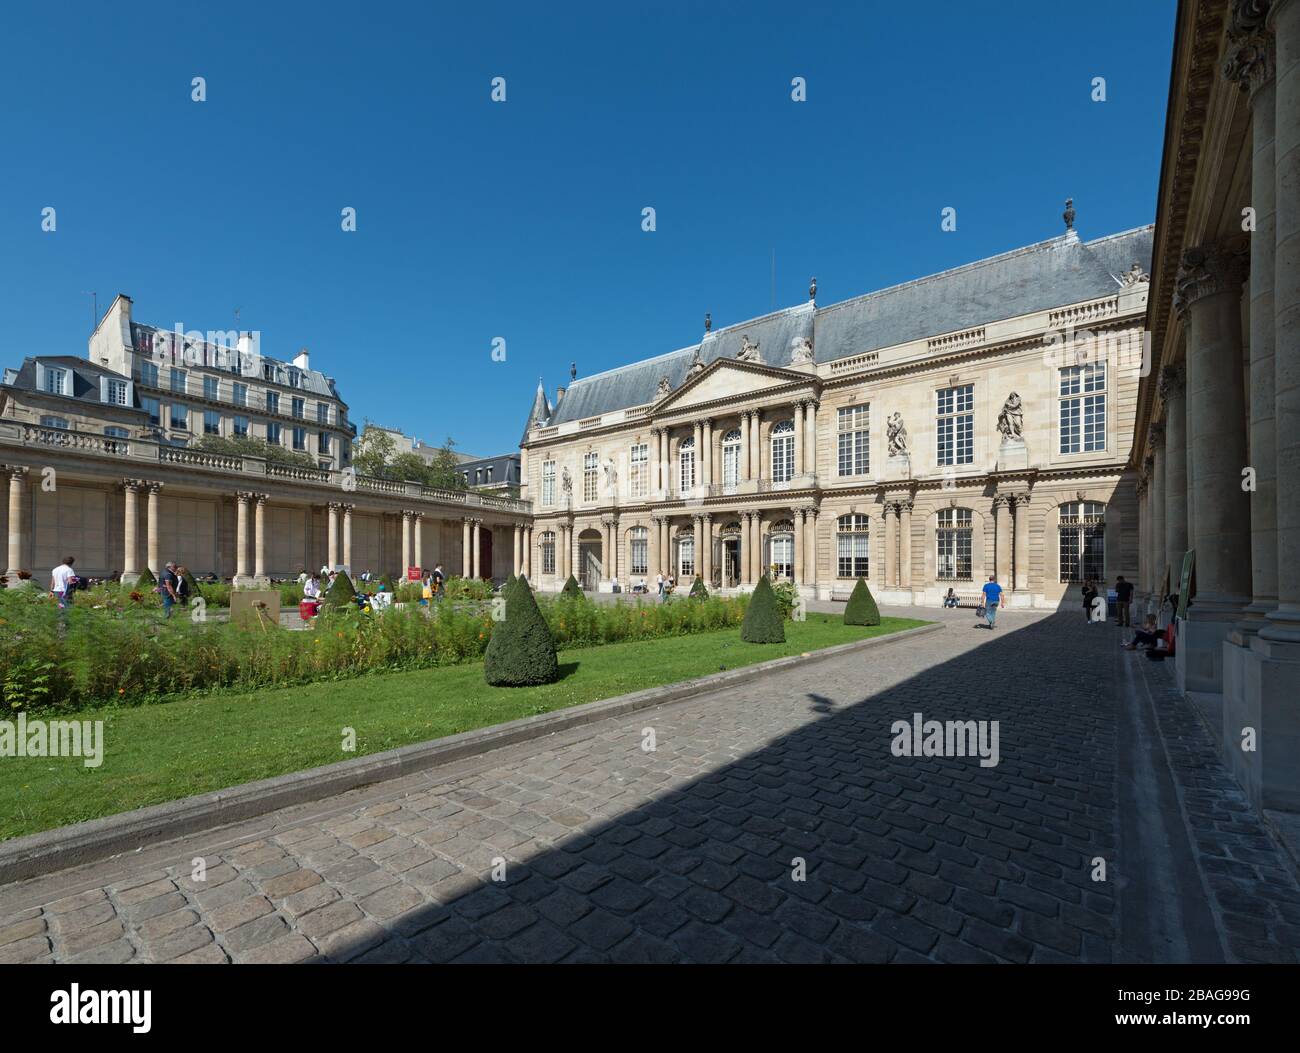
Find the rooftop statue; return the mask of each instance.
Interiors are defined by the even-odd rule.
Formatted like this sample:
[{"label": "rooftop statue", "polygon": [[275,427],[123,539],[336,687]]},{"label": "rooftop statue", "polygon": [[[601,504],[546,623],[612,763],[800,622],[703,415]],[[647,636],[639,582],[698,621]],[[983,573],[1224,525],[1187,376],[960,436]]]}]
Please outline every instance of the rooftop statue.
[{"label": "rooftop statue", "polygon": [[760,361],[759,354],[759,343],[750,341],[747,334],[742,336],[742,345],[736,355],[736,361],[756,362]]},{"label": "rooftop statue", "polygon": [[671,393],[672,387],[669,379],[667,375],[662,375],[659,380],[655,395],[656,400],[661,399]]},{"label": "rooftop statue", "polygon": [[1131,287],[1144,282],[1149,282],[1149,275],[1143,271],[1139,262],[1134,261],[1130,270],[1121,276],[1121,285],[1124,287]]},{"label": "rooftop statue", "polygon": [[813,347],[811,341],[808,337],[797,337],[792,342],[792,350],[790,362],[793,366],[815,362]]}]

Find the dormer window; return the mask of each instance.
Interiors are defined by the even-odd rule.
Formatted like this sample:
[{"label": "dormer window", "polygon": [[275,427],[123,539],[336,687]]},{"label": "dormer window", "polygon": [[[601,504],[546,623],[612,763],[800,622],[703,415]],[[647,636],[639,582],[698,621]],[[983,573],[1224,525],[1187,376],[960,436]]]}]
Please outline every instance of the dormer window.
[{"label": "dormer window", "polygon": [[47,393],[63,396],[67,394],[68,378],[68,370],[46,366],[44,371],[45,375],[43,389]]},{"label": "dormer window", "polygon": [[104,401],[111,405],[124,406],[128,405],[128,386],[126,381],[122,380],[107,379],[104,388]]}]

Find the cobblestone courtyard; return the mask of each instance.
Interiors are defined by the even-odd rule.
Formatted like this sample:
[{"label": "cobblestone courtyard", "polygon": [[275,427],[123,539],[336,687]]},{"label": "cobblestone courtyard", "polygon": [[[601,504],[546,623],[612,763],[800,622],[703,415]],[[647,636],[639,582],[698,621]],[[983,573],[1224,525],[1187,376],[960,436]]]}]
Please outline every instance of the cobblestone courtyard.
[{"label": "cobblestone courtyard", "polygon": [[[775,674],[763,680],[494,753],[433,775],[414,776],[136,853],[0,889],[0,962],[285,962],[314,960],[385,962],[951,962],[1298,961],[1300,892],[1288,861],[1224,771],[1203,725],[1171,687],[1168,669],[1120,650],[1115,627],[1085,625],[1081,615],[1004,612],[996,632],[978,629],[970,612],[923,612],[945,623],[941,632]],[[927,719],[999,721],[1001,763],[986,769],[973,757],[895,757],[890,725],[918,711]],[[654,729],[656,751],[641,749],[646,728]],[[1093,880],[1095,858],[1105,859],[1105,881]],[[797,859],[805,860],[806,880],[791,877]],[[194,860],[202,858],[206,877],[194,881]]]}]

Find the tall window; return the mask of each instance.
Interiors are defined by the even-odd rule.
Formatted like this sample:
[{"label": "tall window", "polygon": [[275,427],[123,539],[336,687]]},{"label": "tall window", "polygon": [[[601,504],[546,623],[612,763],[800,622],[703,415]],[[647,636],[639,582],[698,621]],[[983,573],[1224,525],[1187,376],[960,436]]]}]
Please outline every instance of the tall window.
[{"label": "tall window", "polygon": [[739,429],[733,429],[724,434],[722,441],[722,450],[723,460],[722,465],[723,483],[724,487],[733,487],[737,485],[740,479],[741,435]]},{"label": "tall window", "polygon": [[837,578],[865,578],[869,576],[869,517],[862,514],[850,514],[837,518]]},{"label": "tall window", "polygon": [[46,367],[45,372],[45,381],[44,390],[48,393],[58,395],[66,395],[67,382],[67,371],[63,369],[51,368]]},{"label": "tall window", "polygon": [[232,419],[232,432],[235,437],[247,437],[249,430],[249,417],[236,415]]},{"label": "tall window", "polygon": [[306,429],[302,427],[294,427],[292,430],[292,446],[293,450],[306,451]]},{"label": "tall window", "polygon": [[186,371],[173,367],[170,372],[170,391],[177,393],[185,393],[186,389]]},{"label": "tall window", "polygon": [[540,546],[542,570],[543,575],[555,575],[556,568],[555,533],[550,531],[540,534]]},{"label": "tall window", "polygon": [[317,423],[328,423],[329,411],[329,403],[317,402]]},{"label": "tall window", "polygon": [[160,403],[158,399],[147,397],[142,397],[141,400],[142,409],[147,413],[150,424],[156,427],[160,425]]},{"label": "tall window", "polygon": [[648,530],[643,527],[634,527],[629,531],[630,553],[630,573],[634,575],[643,575],[648,573]]},{"label": "tall window", "polygon": [[140,378],[142,383],[147,386],[158,387],[159,381],[159,370],[157,364],[149,362],[142,362],[140,366]]},{"label": "tall window", "polygon": [[696,476],[695,465],[695,444],[693,436],[682,441],[679,448],[679,492],[684,493],[694,489]]},{"label": "tall window", "polygon": [[794,421],[788,419],[776,423],[772,428],[771,439],[771,451],[772,481],[777,482],[789,481],[793,476],[794,454]]},{"label": "tall window", "polygon": [[648,444],[633,444],[630,450],[630,464],[629,477],[630,496],[634,498],[645,496],[648,491],[649,469]]},{"label": "tall window", "polygon": [[321,432],[318,436],[318,453],[322,455],[329,455],[331,452],[331,435],[327,432]]},{"label": "tall window", "polygon": [[545,461],[542,465],[542,485],[541,502],[543,506],[550,506],[554,504],[555,496],[556,465],[554,461]]},{"label": "tall window", "polygon": [[678,536],[678,566],[679,578],[684,579],[695,575],[695,540],[694,535],[689,533]]},{"label": "tall window", "polygon": [[973,463],[973,384],[942,389],[937,392],[937,464],[942,465],[959,465]]},{"label": "tall window", "polygon": [[241,406],[246,406],[248,401],[247,397],[248,393],[248,389],[247,385],[237,382],[233,384],[232,393],[232,401],[234,405]]},{"label": "tall window", "polygon": [[1105,362],[1066,367],[1061,370],[1059,396],[1060,452],[1064,454],[1105,450],[1106,446],[1106,425]]},{"label": "tall window", "polygon": [[127,381],[109,379],[106,386],[107,400],[110,404],[122,406],[127,405]]},{"label": "tall window", "polygon": [[769,563],[776,578],[793,578],[793,523],[788,520],[782,520],[773,525],[769,543]]},{"label": "tall window", "polygon": [[939,510],[936,533],[936,580],[967,581],[972,580],[972,511],[967,508],[948,508]]},{"label": "tall window", "polygon": [[265,406],[268,413],[278,414],[280,411],[280,397],[277,392],[267,391],[265,398]]},{"label": "tall window", "polygon": [[583,467],[583,487],[584,501],[593,502],[598,499],[598,477],[599,471],[598,456],[595,452],[584,454]]},{"label": "tall window", "polygon": [[1060,507],[1059,543],[1060,581],[1066,583],[1103,580],[1104,576],[1104,505],[1098,502],[1076,502],[1063,503]]},{"label": "tall window", "polygon": [[304,419],[305,402],[303,398],[294,397],[291,401],[291,410],[293,418]]},{"label": "tall window", "polygon": [[219,383],[218,378],[209,376],[203,376],[203,393],[205,399],[213,401],[217,400],[219,396]]},{"label": "tall window", "polygon": [[837,413],[838,449],[838,476],[869,475],[869,405],[856,405],[840,408]]},{"label": "tall window", "polygon": [[188,429],[188,409],[184,404],[172,403],[170,406],[170,427],[175,430],[184,430]]},{"label": "tall window", "polygon": [[270,444],[279,446],[282,445],[282,426],[277,422],[267,422],[267,428],[266,441]]},{"label": "tall window", "polygon": [[220,412],[209,410],[204,410],[204,434],[220,435]]}]

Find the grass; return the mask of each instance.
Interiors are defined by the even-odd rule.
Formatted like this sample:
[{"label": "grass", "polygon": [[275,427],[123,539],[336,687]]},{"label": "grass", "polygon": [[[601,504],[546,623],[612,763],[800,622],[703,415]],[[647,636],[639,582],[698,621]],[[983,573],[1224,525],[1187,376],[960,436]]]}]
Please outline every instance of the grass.
[{"label": "grass", "polygon": [[[564,651],[560,653],[561,680],[548,686],[494,689],[484,683],[482,662],[400,673],[371,674],[350,680],[250,693],[226,691],[137,707],[92,708],[57,715],[57,719],[104,720],[104,757],[100,768],[86,768],[80,758],[0,758],[0,840],[305,769],[729,669],[925,625],[914,619],[886,618],[876,627],[845,626],[837,616],[810,613],[804,623],[786,623],[787,643],[763,645],[741,642],[738,629]],[[355,728],[356,752],[342,751],[344,728]]]}]

